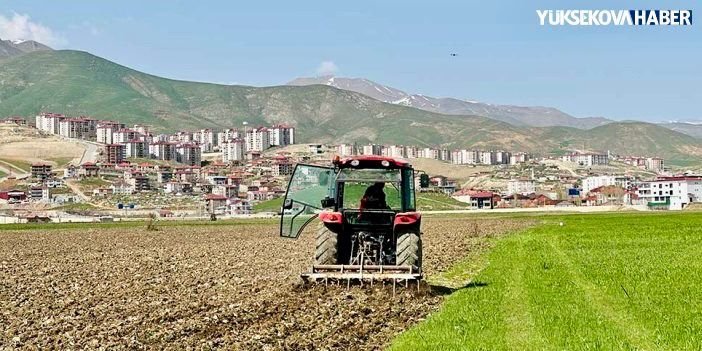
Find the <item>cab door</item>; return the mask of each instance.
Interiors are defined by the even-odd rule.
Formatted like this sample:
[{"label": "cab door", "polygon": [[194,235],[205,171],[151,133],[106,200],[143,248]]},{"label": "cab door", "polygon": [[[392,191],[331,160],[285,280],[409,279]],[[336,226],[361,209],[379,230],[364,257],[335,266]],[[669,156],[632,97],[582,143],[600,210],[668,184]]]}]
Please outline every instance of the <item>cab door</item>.
[{"label": "cab door", "polygon": [[297,238],[308,223],[310,223],[319,213],[322,209],[322,200],[328,197],[334,199],[334,169],[330,167],[302,164],[297,164],[290,179],[282,207],[280,225],[280,237]]}]

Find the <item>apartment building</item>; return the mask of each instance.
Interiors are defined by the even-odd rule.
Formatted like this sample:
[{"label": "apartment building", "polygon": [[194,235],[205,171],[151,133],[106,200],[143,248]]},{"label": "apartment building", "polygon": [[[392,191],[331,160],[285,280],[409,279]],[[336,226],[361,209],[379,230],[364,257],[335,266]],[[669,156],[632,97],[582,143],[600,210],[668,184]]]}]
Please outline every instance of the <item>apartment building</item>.
[{"label": "apartment building", "polygon": [[217,144],[217,137],[215,132],[211,129],[203,129],[194,135],[195,142],[196,140],[200,145],[202,152],[212,152]]},{"label": "apartment building", "polygon": [[507,195],[517,194],[524,195],[535,193],[536,190],[535,181],[530,179],[513,179],[508,182]]},{"label": "apartment building", "polygon": [[264,151],[270,147],[270,134],[268,128],[262,127],[254,128],[246,131],[246,135],[245,140],[246,151],[256,151],[260,152]]},{"label": "apartment building", "polygon": [[122,128],[114,132],[113,133],[112,139],[113,143],[127,143],[128,141],[138,139],[140,135],[137,131],[130,129],[126,128]]},{"label": "apartment building", "polygon": [[201,153],[202,151],[199,144],[193,143],[184,143],[176,146],[177,162],[192,166],[201,166]]},{"label": "apartment building", "polygon": [[337,145],[336,150],[337,154],[342,157],[347,156],[351,156],[356,154],[354,145],[350,144],[339,144],[341,145]]},{"label": "apartment building", "polygon": [[124,124],[116,122],[108,121],[102,121],[97,124],[96,129],[96,142],[104,144],[113,144],[114,142],[113,137],[113,133],[119,130],[124,128]]},{"label": "apartment building", "polygon": [[87,140],[96,138],[97,120],[80,116],[79,118],[64,118],[59,121],[59,129],[58,134],[65,137],[70,138],[83,139]]},{"label": "apartment building", "polygon": [[404,158],[405,156],[405,146],[391,145],[390,146],[384,147],[383,150],[383,155],[390,157],[397,158]]},{"label": "apartment building", "polygon": [[230,140],[234,139],[238,139],[242,137],[237,129],[229,128],[231,129],[225,129],[222,131],[216,133],[217,143],[217,145],[221,147],[224,143]]},{"label": "apartment building", "polygon": [[105,149],[104,158],[106,163],[113,164],[118,164],[124,161],[126,154],[126,148],[124,144],[116,144],[112,143],[114,144],[109,144],[105,145]]},{"label": "apartment building", "polygon": [[171,160],[176,161],[176,143],[172,142],[154,142],[149,145],[149,154],[154,158],[160,160]]},{"label": "apartment building", "polygon": [[383,146],[378,144],[367,144],[369,145],[364,145],[362,148],[362,155],[382,155],[383,150]]},{"label": "apartment building", "polygon": [[9,117],[2,120],[2,123],[7,124],[12,124],[20,126],[26,126],[27,124],[27,120],[24,119],[24,118],[16,116],[11,116],[13,117]]},{"label": "apartment building", "polygon": [[46,133],[51,134],[59,134],[59,122],[67,118],[67,117],[61,114],[51,113],[41,113],[35,117],[35,125],[37,129]]},{"label": "apartment building", "polygon": [[234,139],[230,139],[220,144],[220,150],[222,154],[222,161],[226,163],[233,162],[239,162],[244,160],[245,152],[244,147],[245,147],[243,139],[235,138]]},{"label": "apartment building", "polygon": [[52,177],[52,165],[43,163],[35,163],[31,165],[30,170],[31,178],[37,180],[43,181],[51,177]]},{"label": "apartment building", "polygon": [[431,148],[424,148],[419,150],[418,158],[437,159],[439,158],[439,150]]},{"label": "apartment building", "polygon": [[295,129],[290,126],[279,124],[280,125],[275,125],[268,129],[269,133],[270,146],[284,146],[294,144],[294,135]]},{"label": "apartment building", "polygon": [[563,161],[568,162],[572,162],[577,164],[581,166],[589,167],[597,165],[609,165],[609,154],[581,153],[571,153],[573,154],[564,155],[562,158]]},{"label": "apartment building", "polygon": [[666,208],[672,210],[679,210],[683,208],[688,204],[694,202],[702,202],[702,177],[698,176],[673,176],[671,177],[662,177],[652,181],[639,182],[636,190],[638,197],[650,207],[657,208]]},{"label": "apartment building", "polygon": [[145,141],[138,139],[134,139],[124,143],[125,147],[125,156],[128,158],[146,158],[150,157],[149,150],[149,144]]}]

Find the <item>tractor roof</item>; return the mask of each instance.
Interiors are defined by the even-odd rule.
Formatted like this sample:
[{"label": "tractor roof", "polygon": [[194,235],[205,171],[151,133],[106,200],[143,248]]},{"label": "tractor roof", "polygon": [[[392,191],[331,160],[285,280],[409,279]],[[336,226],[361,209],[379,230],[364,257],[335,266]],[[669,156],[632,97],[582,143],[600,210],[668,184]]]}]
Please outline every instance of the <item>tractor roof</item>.
[{"label": "tractor roof", "polygon": [[[353,156],[335,160],[334,162],[337,167],[342,168],[369,169],[398,169],[413,168],[407,161],[390,157],[371,155],[363,155],[361,156]],[[356,165],[354,161],[359,161]]]}]

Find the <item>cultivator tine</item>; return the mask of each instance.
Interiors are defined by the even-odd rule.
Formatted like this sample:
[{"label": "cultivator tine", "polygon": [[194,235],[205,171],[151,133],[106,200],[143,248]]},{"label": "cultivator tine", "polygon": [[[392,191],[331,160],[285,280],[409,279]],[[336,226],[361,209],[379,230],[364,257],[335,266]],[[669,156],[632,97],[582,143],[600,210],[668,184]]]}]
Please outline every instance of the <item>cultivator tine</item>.
[{"label": "cultivator tine", "polygon": [[381,281],[384,285],[386,281],[392,280],[393,290],[396,291],[398,281],[404,282],[404,287],[407,289],[412,281],[418,281],[423,278],[421,273],[409,266],[375,265],[314,265],[310,273],[302,274],[302,279],[321,283],[323,280],[326,286],[330,280],[336,281],[339,285],[341,280],[346,280],[346,288],[350,289],[351,284],[354,283],[364,286],[369,281],[371,287],[375,285],[375,281]]}]

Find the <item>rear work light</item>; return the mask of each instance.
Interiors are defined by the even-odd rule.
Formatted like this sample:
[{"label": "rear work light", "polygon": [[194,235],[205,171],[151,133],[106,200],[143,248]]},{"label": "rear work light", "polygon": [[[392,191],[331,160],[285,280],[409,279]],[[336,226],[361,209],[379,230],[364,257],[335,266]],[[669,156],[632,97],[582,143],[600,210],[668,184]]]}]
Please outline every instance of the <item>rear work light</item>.
[{"label": "rear work light", "polygon": [[325,223],[334,224],[341,224],[342,222],[342,214],[339,212],[323,212],[319,214],[319,216],[320,220]]}]

